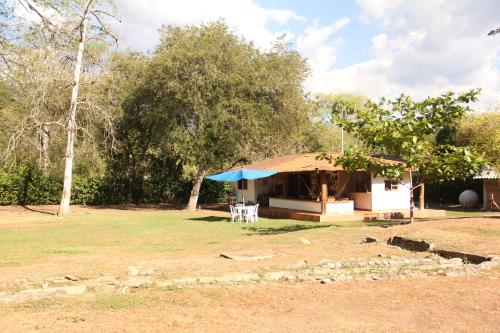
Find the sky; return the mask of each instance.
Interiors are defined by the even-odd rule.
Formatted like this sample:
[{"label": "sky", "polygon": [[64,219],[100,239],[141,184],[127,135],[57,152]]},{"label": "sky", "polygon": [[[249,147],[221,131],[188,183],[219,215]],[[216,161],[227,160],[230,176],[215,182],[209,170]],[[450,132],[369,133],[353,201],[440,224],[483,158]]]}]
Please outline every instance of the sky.
[{"label": "sky", "polygon": [[449,91],[466,91],[473,88],[482,88],[479,107],[484,110],[500,109],[500,35],[486,36],[489,31],[500,26],[500,0],[175,0],[119,0],[119,13],[123,22],[116,28],[121,38],[121,47],[146,52],[153,50],[158,41],[158,28],[164,25],[188,25],[204,23],[223,18],[233,30],[263,50],[268,50],[275,39],[286,33],[286,39],[308,62],[311,68],[311,75],[304,84],[306,91],[314,93],[352,93],[365,95],[371,98],[388,97],[392,98],[404,93],[418,99],[440,94]]}]

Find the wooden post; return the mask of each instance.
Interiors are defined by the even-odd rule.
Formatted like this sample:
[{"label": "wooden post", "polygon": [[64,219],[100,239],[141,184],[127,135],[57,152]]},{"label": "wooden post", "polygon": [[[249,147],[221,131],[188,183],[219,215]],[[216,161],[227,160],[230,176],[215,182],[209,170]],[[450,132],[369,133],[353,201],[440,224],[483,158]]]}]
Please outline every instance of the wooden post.
[{"label": "wooden post", "polygon": [[283,176],[283,198],[288,198],[288,173],[284,173]]},{"label": "wooden post", "polygon": [[425,185],[423,182],[420,187],[419,205],[419,209],[422,210],[426,209],[425,208]]},{"label": "wooden post", "polygon": [[328,189],[326,181],[326,178],[324,173],[322,173],[321,176],[321,213],[323,216],[326,212],[326,206],[328,198]]}]

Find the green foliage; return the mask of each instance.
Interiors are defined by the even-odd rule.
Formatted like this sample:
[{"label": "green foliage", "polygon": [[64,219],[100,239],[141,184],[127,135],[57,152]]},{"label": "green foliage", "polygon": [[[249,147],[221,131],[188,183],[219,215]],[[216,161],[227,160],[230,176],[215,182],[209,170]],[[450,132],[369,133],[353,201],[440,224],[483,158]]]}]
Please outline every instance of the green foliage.
[{"label": "green foliage", "polygon": [[349,169],[367,170],[396,179],[401,179],[405,168],[416,171],[418,175],[417,185],[423,182],[438,182],[448,180],[471,178],[483,164],[482,157],[468,147],[459,147],[433,142],[432,138],[448,124],[458,121],[470,110],[467,104],[477,100],[478,91],[472,91],[455,96],[452,92],[436,97],[417,102],[412,101],[408,96],[402,95],[394,101],[383,99],[378,103],[369,101],[364,108],[346,108],[347,117],[334,116],[334,121],[342,126],[365,144],[365,146],[378,153],[401,161],[401,163],[389,163],[366,157],[366,152],[358,148],[349,149],[344,156],[339,157],[334,162]]},{"label": "green foliage", "polygon": [[457,129],[456,140],[457,145],[462,146],[472,146],[477,151],[483,154],[488,163],[500,170],[500,131],[499,127],[500,121],[500,112],[496,111],[487,112],[467,115],[462,121],[460,121]]},{"label": "green foliage", "polygon": [[[313,142],[313,151],[317,151],[330,152],[335,151],[340,152],[342,145],[341,139],[342,137],[342,129],[332,121],[332,116],[336,115],[341,117],[347,113],[347,110],[363,108],[367,100],[364,96],[349,94],[320,94],[315,97],[312,104],[311,123],[311,127],[308,141]],[[355,144],[360,144],[359,140],[355,140],[354,136],[344,132],[344,147]]]}]

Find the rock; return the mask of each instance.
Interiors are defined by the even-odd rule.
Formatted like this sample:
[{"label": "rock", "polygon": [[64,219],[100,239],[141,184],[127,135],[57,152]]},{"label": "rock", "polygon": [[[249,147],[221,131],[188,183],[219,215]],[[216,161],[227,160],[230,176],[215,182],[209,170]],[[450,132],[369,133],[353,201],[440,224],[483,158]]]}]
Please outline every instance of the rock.
[{"label": "rock", "polygon": [[312,242],[305,238],[300,237],[302,238],[299,238],[300,242],[305,245],[310,245],[311,243]]},{"label": "rock", "polygon": [[135,266],[129,266],[128,269],[128,275],[133,276],[138,276],[140,272],[139,268],[138,268]]},{"label": "rock", "polygon": [[68,274],[63,277],[67,280],[74,281],[78,281],[80,280],[77,276],[70,274]]},{"label": "rock", "polygon": [[270,281],[278,281],[282,279],[283,279],[283,277],[287,275],[288,272],[276,271],[278,272],[269,272],[264,275],[264,279]]},{"label": "rock", "polygon": [[239,255],[227,252],[224,252],[220,253],[220,257],[221,257],[238,261],[247,261],[258,260],[269,259],[274,257],[275,256],[271,254],[265,255]]},{"label": "rock", "polygon": [[84,285],[78,285],[76,286],[69,286],[61,288],[67,295],[80,295],[85,293],[86,291],[86,286]]},{"label": "rock", "polygon": [[322,284],[326,284],[331,282],[333,281],[329,278],[325,278],[321,280],[320,283]]},{"label": "rock", "polygon": [[44,282],[43,284],[42,282],[42,289],[47,289],[49,287],[49,283],[48,282]]},{"label": "rock", "polygon": [[118,285],[119,283],[118,279],[116,277],[109,275],[104,275],[106,276],[101,276],[96,278],[91,281],[98,284],[114,285]]},{"label": "rock", "polygon": [[124,286],[120,289],[120,293],[127,294],[125,293],[129,293],[129,287],[126,285]]},{"label": "rock", "polygon": [[490,261],[492,259],[489,257],[466,253],[459,252],[455,251],[451,251],[439,249],[436,249],[431,252],[435,253],[444,258],[450,259],[455,258],[461,258],[465,263],[476,264],[480,264],[486,261]]},{"label": "rock", "polygon": [[374,243],[379,241],[375,238],[370,236],[367,236],[362,238],[361,237],[360,242],[361,244],[368,243]]},{"label": "rock", "polygon": [[410,239],[399,236],[395,236],[391,238],[389,238],[387,243],[390,245],[396,246],[401,248],[404,249],[412,251],[421,252],[430,251],[434,249],[434,244],[430,242],[415,240]]},{"label": "rock", "polygon": [[127,283],[127,286],[130,288],[138,288],[142,286],[143,284],[143,282],[138,280],[132,280]]},{"label": "rock", "polygon": [[154,273],[154,269],[151,267],[147,268],[145,268],[141,270],[140,269],[139,275],[143,276],[147,276],[155,274]]},{"label": "rock", "polygon": [[454,277],[462,275],[459,272],[455,271],[445,271],[444,274],[444,276],[450,277]]},{"label": "rock", "polygon": [[448,260],[448,263],[450,263],[457,266],[462,266],[463,264],[463,262],[461,258],[453,258]]}]

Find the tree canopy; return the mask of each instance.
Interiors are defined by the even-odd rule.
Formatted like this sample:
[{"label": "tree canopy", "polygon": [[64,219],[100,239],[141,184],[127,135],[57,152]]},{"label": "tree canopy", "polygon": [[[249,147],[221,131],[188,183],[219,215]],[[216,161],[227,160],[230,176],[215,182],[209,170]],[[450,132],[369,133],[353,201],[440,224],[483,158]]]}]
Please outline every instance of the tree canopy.
[{"label": "tree canopy", "polygon": [[301,86],[308,72],[305,61],[294,51],[279,43],[269,52],[261,51],[232,32],[223,21],[195,27],[163,27],[162,38],[147,66],[142,83],[125,103],[127,112],[139,113],[141,117],[132,119],[141,123],[150,139],[160,154],[170,154],[182,162],[185,177],[194,181],[190,208],[194,209],[200,185],[207,172],[212,172],[235,165],[240,162],[287,153],[303,149],[302,128],[308,121],[308,104]]}]

